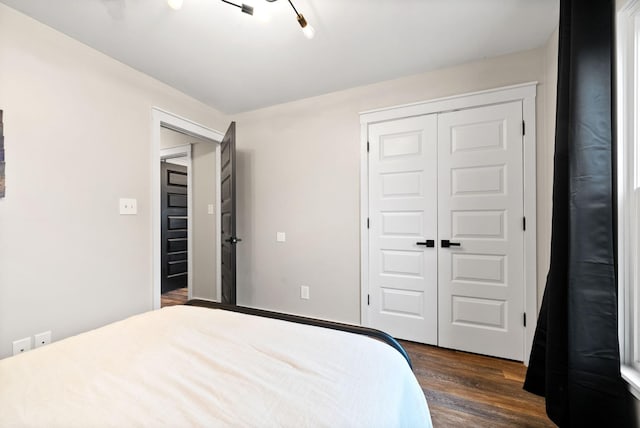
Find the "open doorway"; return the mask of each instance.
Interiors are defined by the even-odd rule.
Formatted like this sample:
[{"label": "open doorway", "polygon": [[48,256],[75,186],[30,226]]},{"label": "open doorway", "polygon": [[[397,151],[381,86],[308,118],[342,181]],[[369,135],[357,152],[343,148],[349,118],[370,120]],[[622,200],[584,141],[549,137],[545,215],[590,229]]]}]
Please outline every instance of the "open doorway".
[{"label": "open doorway", "polygon": [[[153,308],[157,309],[164,305],[178,304],[192,298],[219,301],[221,296],[220,213],[220,202],[220,144],[225,135],[164,111],[154,108],[152,130],[153,162],[152,166],[153,198]],[[183,212],[169,210],[163,217],[163,204],[165,208],[186,208]],[[163,201],[162,180],[171,186],[165,193]],[[163,280],[168,277],[173,284],[163,287]],[[172,222],[171,227],[167,226],[163,237],[163,222]],[[170,193],[173,201],[168,201]]]},{"label": "open doorway", "polygon": [[192,296],[193,271],[190,261],[189,230],[193,226],[189,214],[190,207],[188,202],[192,196],[191,144],[186,144],[173,147],[168,147],[172,141],[177,141],[181,144],[185,143],[186,135],[163,128],[161,132],[161,143],[160,160],[161,178],[160,182],[161,190],[161,307],[183,304]]},{"label": "open doorway", "polygon": [[160,134],[161,240],[161,307],[186,303],[187,299],[218,300],[217,285],[217,237],[218,232],[215,205],[217,197],[217,159],[216,154],[217,144],[208,140],[163,127]]},{"label": "open doorway", "polygon": [[161,282],[161,307],[185,303],[192,292],[189,286],[192,279],[193,273],[189,271],[189,238],[188,227],[190,223],[187,208],[188,174],[187,165],[176,163],[186,158],[170,158],[161,160],[161,195],[162,204],[161,237],[162,242],[161,251],[161,267],[162,271]]}]

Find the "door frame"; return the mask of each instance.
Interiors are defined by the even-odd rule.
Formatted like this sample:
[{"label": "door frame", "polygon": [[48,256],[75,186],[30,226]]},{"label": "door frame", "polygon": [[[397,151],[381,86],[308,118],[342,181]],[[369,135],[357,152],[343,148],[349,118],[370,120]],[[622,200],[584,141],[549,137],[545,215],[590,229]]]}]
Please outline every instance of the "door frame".
[{"label": "door frame", "polygon": [[523,192],[524,214],[527,220],[524,238],[524,279],[525,285],[524,306],[527,317],[524,341],[524,362],[527,366],[537,322],[537,256],[536,187],[536,95],[537,81],[419,102],[360,112],[361,135],[360,150],[360,248],[361,262],[360,266],[361,290],[360,321],[363,326],[369,326],[369,307],[368,303],[369,285],[369,241],[367,224],[369,216],[368,127],[373,124],[398,119],[479,107],[515,101],[522,101],[523,119],[527,125],[523,140],[524,145],[523,152],[524,161],[523,168]]},{"label": "door frame", "polygon": [[[151,116],[151,185],[152,201],[151,214],[152,236],[152,309],[160,309],[161,305],[161,214],[160,157],[161,151],[160,146],[161,128],[167,128],[188,135],[210,141],[215,144],[216,159],[220,160],[220,143],[224,135],[218,131],[199,124],[195,122],[156,107],[152,107]],[[221,258],[220,251],[216,251],[216,292],[219,300],[221,293]],[[216,223],[216,231],[221,231],[220,210],[220,202],[217,196],[215,203]],[[220,162],[216,161],[216,195],[220,195]],[[189,192],[188,209],[189,222],[191,222],[191,196]],[[188,249],[191,253],[193,242],[188,234]],[[218,249],[221,245],[220,233],[217,233],[216,243]],[[191,275],[189,281],[189,298],[192,298]],[[188,257],[188,264],[190,272],[192,267],[192,257]],[[191,181],[188,191],[192,190]],[[189,234],[193,228],[189,227]]]}]

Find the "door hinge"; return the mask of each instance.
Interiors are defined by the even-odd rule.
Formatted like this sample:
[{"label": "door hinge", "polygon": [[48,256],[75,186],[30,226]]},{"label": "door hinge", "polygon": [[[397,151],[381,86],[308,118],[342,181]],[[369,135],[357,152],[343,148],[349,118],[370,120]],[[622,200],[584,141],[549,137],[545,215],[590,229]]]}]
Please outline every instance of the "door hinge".
[{"label": "door hinge", "polygon": [[368,293],[367,298],[367,305],[370,305],[370,296]]},{"label": "door hinge", "polygon": [[367,229],[371,228],[370,227],[370,220],[371,219],[367,218]]},{"label": "door hinge", "polygon": [[367,143],[367,154],[370,150],[370,144],[368,140]]},{"label": "door hinge", "polygon": [[527,320],[526,313],[523,313],[523,324],[525,328],[527,324]]},{"label": "door hinge", "polygon": [[522,135],[524,136],[526,132],[525,122],[523,119],[522,124]]},{"label": "door hinge", "polygon": [[526,217],[523,217],[523,220],[522,218],[523,222],[522,223],[523,231],[526,231]]}]

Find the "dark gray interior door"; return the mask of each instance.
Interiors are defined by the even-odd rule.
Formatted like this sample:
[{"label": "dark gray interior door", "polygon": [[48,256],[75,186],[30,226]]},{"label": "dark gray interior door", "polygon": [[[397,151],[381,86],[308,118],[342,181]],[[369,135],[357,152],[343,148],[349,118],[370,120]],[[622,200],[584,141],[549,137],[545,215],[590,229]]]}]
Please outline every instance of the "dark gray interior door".
[{"label": "dark gray interior door", "polygon": [[183,166],[161,162],[161,240],[162,244],[161,257],[161,292],[164,293],[175,289],[187,287],[188,283],[188,246],[187,238],[188,234],[187,225],[187,168]]},{"label": "dark gray interior door", "polygon": [[222,291],[221,302],[227,304],[236,304],[236,245],[240,240],[236,235],[235,171],[235,122],[232,122],[229,127],[222,141],[220,158],[221,166],[221,239],[222,243],[221,248],[221,267]]}]

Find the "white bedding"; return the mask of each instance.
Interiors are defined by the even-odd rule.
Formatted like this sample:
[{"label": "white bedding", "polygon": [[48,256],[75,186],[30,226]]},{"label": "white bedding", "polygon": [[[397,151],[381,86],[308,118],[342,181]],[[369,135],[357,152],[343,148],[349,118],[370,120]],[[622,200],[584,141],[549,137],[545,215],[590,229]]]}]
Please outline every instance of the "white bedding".
[{"label": "white bedding", "polygon": [[33,427],[192,427],[238,426],[251,427],[316,427],[415,427],[432,426],[424,395],[408,365],[400,354],[388,345],[360,335],[214,309],[182,306],[175,306],[139,315],[14,357],[0,360],[0,427],[28,426]]}]

